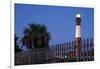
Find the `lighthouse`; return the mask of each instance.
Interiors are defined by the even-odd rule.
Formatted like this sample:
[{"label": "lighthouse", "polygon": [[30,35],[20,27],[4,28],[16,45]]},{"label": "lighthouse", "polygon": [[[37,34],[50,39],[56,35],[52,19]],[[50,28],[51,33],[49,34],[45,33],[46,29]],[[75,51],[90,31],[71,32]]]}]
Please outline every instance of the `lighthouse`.
[{"label": "lighthouse", "polygon": [[75,35],[76,47],[75,51],[76,49],[76,60],[79,61],[80,59],[80,54],[81,50],[80,52],[81,39],[81,16],[78,12],[78,14],[76,14],[76,31]]}]

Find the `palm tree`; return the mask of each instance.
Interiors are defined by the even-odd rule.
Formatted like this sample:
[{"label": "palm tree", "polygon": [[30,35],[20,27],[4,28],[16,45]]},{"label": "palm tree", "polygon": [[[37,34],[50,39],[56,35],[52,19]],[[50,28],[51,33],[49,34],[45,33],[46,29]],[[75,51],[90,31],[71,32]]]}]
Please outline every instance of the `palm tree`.
[{"label": "palm tree", "polygon": [[49,42],[50,38],[50,34],[47,30],[47,29],[45,25],[36,24],[32,23],[34,24],[29,24],[29,25],[26,29],[25,27],[24,33],[23,31],[24,37],[22,39],[23,45],[26,45],[28,49],[29,48],[34,48],[32,47],[37,48],[41,48],[48,47]]},{"label": "palm tree", "polygon": [[40,30],[41,34],[42,46],[43,47],[47,46],[48,47],[49,42],[50,38],[50,34],[47,30],[47,28],[43,25],[41,25]]}]

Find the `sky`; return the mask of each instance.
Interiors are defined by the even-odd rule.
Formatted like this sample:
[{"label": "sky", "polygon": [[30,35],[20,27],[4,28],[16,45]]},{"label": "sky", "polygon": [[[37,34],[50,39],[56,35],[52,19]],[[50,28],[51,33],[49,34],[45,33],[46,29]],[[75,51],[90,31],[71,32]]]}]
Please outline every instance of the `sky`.
[{"label": "sky", "polygon": [[51,35],[50,45],[63,43],[65,42],[69,42],[75,40],[75,32],[76,24],[75,20],[77,12],[78,13],[80,13],[82,21],[81,22],[81,38],[83,39],[88,38],[92,38],[90,37],[94,38],[94,9],[92,8],[77,7],[61,6],[54,6],[42,5],[26,4],[20,4],[16,3],[15,6],[15,32],[19,38],[22,38],[23,36],[23,31],[29,24],[33,23],[40,24],[44,24],[47,28]]}]

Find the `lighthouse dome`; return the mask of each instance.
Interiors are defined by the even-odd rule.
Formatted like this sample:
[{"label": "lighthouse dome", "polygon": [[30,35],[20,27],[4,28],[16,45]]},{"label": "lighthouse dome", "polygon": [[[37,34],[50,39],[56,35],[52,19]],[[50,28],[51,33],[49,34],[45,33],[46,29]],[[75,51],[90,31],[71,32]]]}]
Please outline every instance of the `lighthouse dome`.
[{"label": "lighthouse dome", "polygon": [[76,13],[76,17],[79,18],[82,16],[78,13],[77,15]]}]

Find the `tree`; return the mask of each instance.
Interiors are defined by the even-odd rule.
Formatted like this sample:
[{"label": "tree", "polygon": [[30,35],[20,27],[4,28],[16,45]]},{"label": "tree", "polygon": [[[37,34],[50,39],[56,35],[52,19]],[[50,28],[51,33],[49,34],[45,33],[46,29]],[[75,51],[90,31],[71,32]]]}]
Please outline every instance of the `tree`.
[{"label": "tree", "polygon": [[18,52],[22,51],[21,50],[19,47],[18,43],[17,42],[18,38],[15,33],[15,39],[14,37],[15,45],[15,53]]},{"label": "tree", "polygon": [[26,28],[25,28],[23,33],[24,35],[22,39],[22,42],[24,46],[25,44],[27,48],[34,48],[32,47],[37,48],[41,48],[48,47],[50,38],[50,34],[47,30],[46,26],[45,25],[37,24],[33,24],[35,23],[31,24],[28,24],[30,25]]}]

